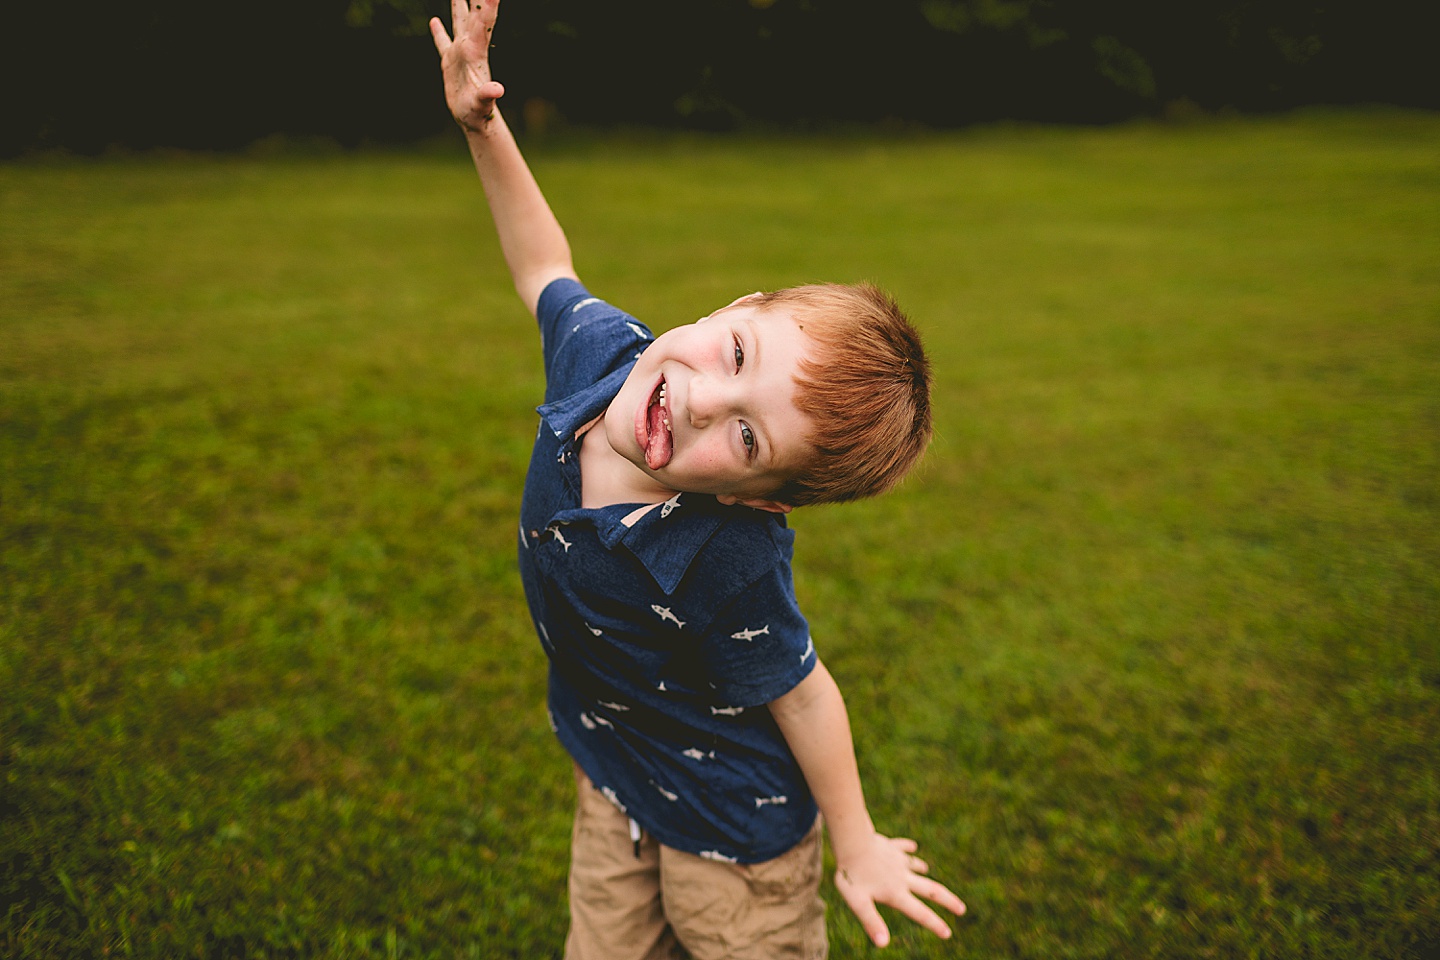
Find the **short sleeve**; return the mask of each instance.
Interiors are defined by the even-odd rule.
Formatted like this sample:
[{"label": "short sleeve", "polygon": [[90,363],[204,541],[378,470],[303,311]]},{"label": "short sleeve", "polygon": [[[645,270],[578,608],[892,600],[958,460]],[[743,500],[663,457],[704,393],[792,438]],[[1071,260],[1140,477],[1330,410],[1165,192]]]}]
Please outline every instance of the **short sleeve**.
[{"label": "short sleeve", "polygon": [[537,302],[536,315],[540,329],[547,385],[546,401],[552,401],[598,381],[614,369],[636,358],[653,339],[651,331],[632,316],[591,294],[582,284],[572,278],[557,278],[546,286]]},{"label": "short sleeve", "polygon": [[549,357],[553,349],[562,340],[560,323],[563,318],[578,303],[592,296],[579,281],[566,277],[552,280],[542,291],[536,306],[536,315],[548,364]]},{"label": "short sleeve", "polygon": [[795,600],[789,565],[781,563],[743,589],[711,622],[704,646],[705,667],[718,698],[733,707],[752,707],[772,702],[791,690],[813,670],[817,661],[808,625]]}]

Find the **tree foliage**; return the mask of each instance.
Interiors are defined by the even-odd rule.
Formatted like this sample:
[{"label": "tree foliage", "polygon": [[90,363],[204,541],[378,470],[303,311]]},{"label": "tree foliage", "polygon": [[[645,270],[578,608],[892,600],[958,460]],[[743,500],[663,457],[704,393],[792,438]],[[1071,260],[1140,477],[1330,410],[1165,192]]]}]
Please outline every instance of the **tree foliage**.
[{"label": "tree foliage", "polygon": [[[544,98],[563,116],[585,123],[635,123],[725,129],[753,121],[784,124],[899,120],[947,126],[1002,118],[1095,123],[1158,112],[1177,102],[1208,109],[1273,110],[1309,103],[1374,101],[1440,108],[1440,62],[1421,47],[1440,25],[1440,7],[1403,0],[1086,0],[684,0],[636,0],[617,7],[570,0],[508,0],[495,54],[498,74],[523,98]],[[76,0],[64,25],[37,4],[12,4],[0,17],[0,68],[6,115],[0,146],[6,153],[46,145],[92,151],[108,144],[230,147],[271,133],[326,136],[347,144],[368,140],[410,140],[446,126],[425,23],[432,14],[449,18],[445,0],[255,0],[240,7],[148,0],[122,5]]]}]

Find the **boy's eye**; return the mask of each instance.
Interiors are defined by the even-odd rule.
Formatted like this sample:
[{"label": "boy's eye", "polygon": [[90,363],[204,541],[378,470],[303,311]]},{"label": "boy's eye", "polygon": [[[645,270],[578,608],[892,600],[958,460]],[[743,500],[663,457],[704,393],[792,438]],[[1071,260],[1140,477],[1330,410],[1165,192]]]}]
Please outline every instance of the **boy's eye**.
[{"label": "boy's eye", "polygon": [[748,425],[742,422],[740,425],[740,434],[747,451],[747,455],[753,455],[756,441],[752,430]]},{"label": "boy's eye", "polygon": [[736,371],[738,372],[743,367],[744,359],[744,353],[742,345],[737,336],[734,340],[734,356]]}]

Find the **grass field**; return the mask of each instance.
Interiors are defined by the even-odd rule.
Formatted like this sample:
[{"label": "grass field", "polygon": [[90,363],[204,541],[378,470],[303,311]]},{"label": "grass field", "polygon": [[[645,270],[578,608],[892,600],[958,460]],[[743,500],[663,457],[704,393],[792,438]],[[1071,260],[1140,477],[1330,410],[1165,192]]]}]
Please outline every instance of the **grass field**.
[{"label": "grass field", "polygon": [[[936,366],[938,438],[922,471],[888,499],[796,514],[798,590],[822,655],[848,695],[870,803],[881,829],[910,835],[972,910],[946,945],[896,921],[891,957],[1440,957],[1440,115],[1351,112],[1093,130],[1007,129],[885,139],[598,139],[541,145],[533,160],[592,290],[665,329],[751,290],[817,279],[873,279],[892,289],[925,331]],[[0,954],[17,957],[558,957],[566,923],[564,891],[572,785],[543,713],[544,665],[513,569],[514,521],[541,385],[532,323],[513,294],[462,146],[435,152],[251,158],[158,157],[0,166]],[[827,883],[834,957],[867,956],[860,930]]]}]

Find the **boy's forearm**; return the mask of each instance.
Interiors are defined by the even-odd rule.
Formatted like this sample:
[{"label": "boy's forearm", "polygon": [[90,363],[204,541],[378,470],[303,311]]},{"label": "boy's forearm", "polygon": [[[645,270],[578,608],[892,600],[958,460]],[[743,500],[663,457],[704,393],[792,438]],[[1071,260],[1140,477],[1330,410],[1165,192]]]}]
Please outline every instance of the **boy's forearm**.
[{"label": "boy's forearm", "polygon": [[535,313],[540,294],[548,283],[560,277],[575,277],[570,248],[564,233],[533,176],[500,113],[497,108],[488,121],[477,127],[464,126],[467,143],[486,195],[504,255],[518,294],[531,312]]},{"label": "boy's forearm", "polygon": [[838,864],[842,867],[871,842],[875,829],[864,800],[847,712],[839,688],[821,662],[800,685],[770,705],[770,709],[824,816]]}]

